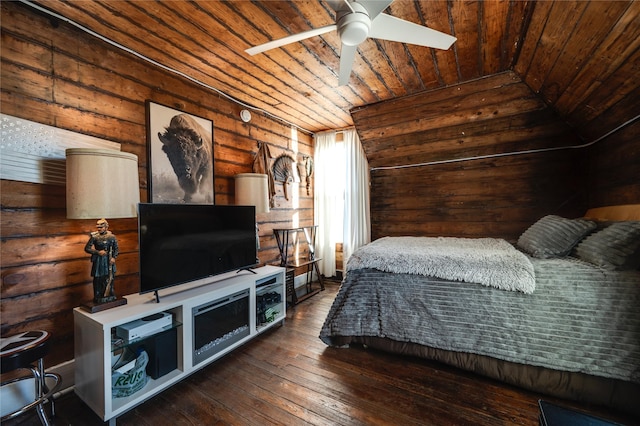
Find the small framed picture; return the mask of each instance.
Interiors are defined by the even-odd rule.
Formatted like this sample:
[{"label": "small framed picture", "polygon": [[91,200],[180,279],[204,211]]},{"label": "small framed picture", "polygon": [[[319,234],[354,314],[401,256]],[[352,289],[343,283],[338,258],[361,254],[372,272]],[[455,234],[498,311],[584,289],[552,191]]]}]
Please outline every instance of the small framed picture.
[{"label": "small framed picture", "polygon": [[215,197],[214,188],[213,122],[213,121],[177,110],[151,101],[146,101],[146,114],[148,157],[148,181],[149,201],[153,203],[185,204],[214,204]]}]

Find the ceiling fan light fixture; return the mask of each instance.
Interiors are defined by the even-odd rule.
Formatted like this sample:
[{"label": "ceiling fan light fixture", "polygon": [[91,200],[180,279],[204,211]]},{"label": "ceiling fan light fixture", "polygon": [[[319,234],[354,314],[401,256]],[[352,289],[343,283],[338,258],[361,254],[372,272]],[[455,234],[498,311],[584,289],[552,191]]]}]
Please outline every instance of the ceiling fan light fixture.
[{"label": "ceiling fan light fixture", "polygon": [[365,8],[361,5],[357,3],[351,3],[352,6],[356,13],[349,11],[342,11],[338,13],[337,22],[337,31],[342,43],[349,46],[356,46],[366,40],[369,34],[371,27],[371,20]]}]

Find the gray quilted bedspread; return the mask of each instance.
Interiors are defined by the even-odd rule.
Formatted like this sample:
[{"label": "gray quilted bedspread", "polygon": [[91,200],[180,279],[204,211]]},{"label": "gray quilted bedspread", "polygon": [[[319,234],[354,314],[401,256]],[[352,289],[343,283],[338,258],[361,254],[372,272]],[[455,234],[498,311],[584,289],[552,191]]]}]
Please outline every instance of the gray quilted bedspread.
[{"label": "gray quilted bedspread", "polygon": [[576,372],[640,383],[640,271],[617,272],[600,269],[574,259],[532,259],[536,277],[536,288],[533,294],[507,291],[470,283],[454,283],[420,275],[387,273],[374,269],[361,269],[349,271],[343,282],[321,330],[320,337],[326,344],[332,345],[334,336],[374,336],[415,343],[441,349],[485,355],[508,361],[566,371]]}]

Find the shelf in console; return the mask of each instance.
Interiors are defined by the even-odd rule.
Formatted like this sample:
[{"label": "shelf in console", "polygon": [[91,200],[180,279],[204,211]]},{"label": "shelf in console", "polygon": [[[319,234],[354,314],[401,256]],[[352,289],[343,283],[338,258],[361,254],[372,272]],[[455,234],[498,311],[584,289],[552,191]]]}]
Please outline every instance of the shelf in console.
[{"label": "shelf in console", "polygon": [[157,379],[150,378],[145,386],[137,392],[127,397],[117,398],[112,398],[112,402],[111,412],[112,416],[116,416],[127,411],[132,408],[140,404],[141,400],[151,396],[157,393],[156,390],[165,388],[177,381],[185,372],[179,368]]},{"label": "shelf in console", "polygon": [[286,307],[286,291],[283,285],[282,275],[280,280],[273,276],[266,279],[257,280],[256,285],[256,310],[255,320],[257,333],[269,328],[274,324],[278,322],[284,322]]},{"label": "shelf in console", "polygon": [[[115,369],[129,362],[134,362],[138,351],[141,347],[145,348],[151,357],[153,352],[150,352],[146,345],[150,345],[157,348],[156,343],[152,343],[157,337],[176,330],[173,335],[174,343],[177,346],[177,329],[183,325],[179,321],[173,320],[171,324],[161,328],[147,335],[128,341],[125,339],[114,337],[115,329],[112,327],[112,345],[111,349],[112,355],[116,355],[116,351],[122,351],[120,356],[124,355],[128,358],[118,362],[116,367],[112,367],[112,375]],[[147,371],[147,382],[144,387],[135,393],[127,397],[112,397],[112,410],[115,412],[125,411],[129,408],[136,405],[140,401],[140,397],[178,379],[184,372],[183,364],[176,363],[173,370],[162,374],[160,377],[153,378]],[[122,341],[122,345],[113,345],[114,340]],[[163,352],[170,349],[167,347],[162,347]]]},{"label": "shelf in console", "polygon": [[270,328],[273,324],[283,320],[285,318],[283,306],[283,302],[279,300],[279,302],[268,305],[263,312],[266,316],[266,320],[264,322],[260,322],[256,324],[256,328],[258,333],[265,329]]},{"label": "shelf in console", "polygon": [[180,321],[173,320],[172,324],[161,328],[157,330],[150,334],[128,341],[125,339],[114,336],[114,330],[112,330],[112,342],[111,351],[112,353],[119,350],[128,348],[139,344],[157,335],[181,326],[182,324]]}]

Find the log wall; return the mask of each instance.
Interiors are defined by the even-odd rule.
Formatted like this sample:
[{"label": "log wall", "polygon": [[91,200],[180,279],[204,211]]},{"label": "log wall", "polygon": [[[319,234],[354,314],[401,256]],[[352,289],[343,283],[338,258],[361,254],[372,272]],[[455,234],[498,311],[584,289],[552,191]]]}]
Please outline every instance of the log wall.
[{"label": "log wall", "polygon": [[636,119],[636,121],[621,129],[614,134],[589,148],[588,153],[588,173],[589,207],[595,207],[622,204],[636,204],[640,202],[640,120]]},{"label": "log wall", "polygon": [[592,141],[582,139],[513,72],[506,72],[479,80],[355,109],[352,114],[371,167],[371,211],[373,239],[388,235],[445,235],[465,237],[491,236],[514,240],[534,221],[546,214],[558,214],[567,217],[579,217],[587,208],[601,205],[640,202],[638,174],[638,124],[630,125],[591,146],[577,149],[568,147],[585,145]]},{"label": "log wall", "polygon": [[[267,143],[273,156],[285,153],[299,160],[302,155],[313,155],[313,140],[311,135],[295,131],[287,124],[255,111],[249,124],[240,121],[239,113],[243,107],[201,86],[170,73],[96,39],[62,22],[52,21],[15,2],[2,2],[1,113],[120,143],[122,150],[138,155],[142,202],[148,200],[147,151],[145,121],[145,101],[149,100],[212,120],[214,125],[215,204],[230,204],[234,202],[234,175],[251,171],[258,142]],[[65,187],[1,180],[1,265],[2,282],[0,306],[3,336],[30,329],[44,329],[53,333],[52,352],[45,364],[53,365],[73,358],[73,326],[72,309],[93,297],[89,258],[83,250],[90,232],[95,230],[95,220],[66,220]],[[279,263],[279,255],[272,228],[313,224],[313,185],[308,196],[304,180],[299,184],[289,184],[289,200],[284,197],[282,185],[277,183],[276,206],[270,212],[258,215],[261,249],[259,255],[260,263]],[[137,219],[111,219],[108,224],[119,240],[118,275],[115,282],[118,295],[136,293],[139,285],[138,266]]]}]

